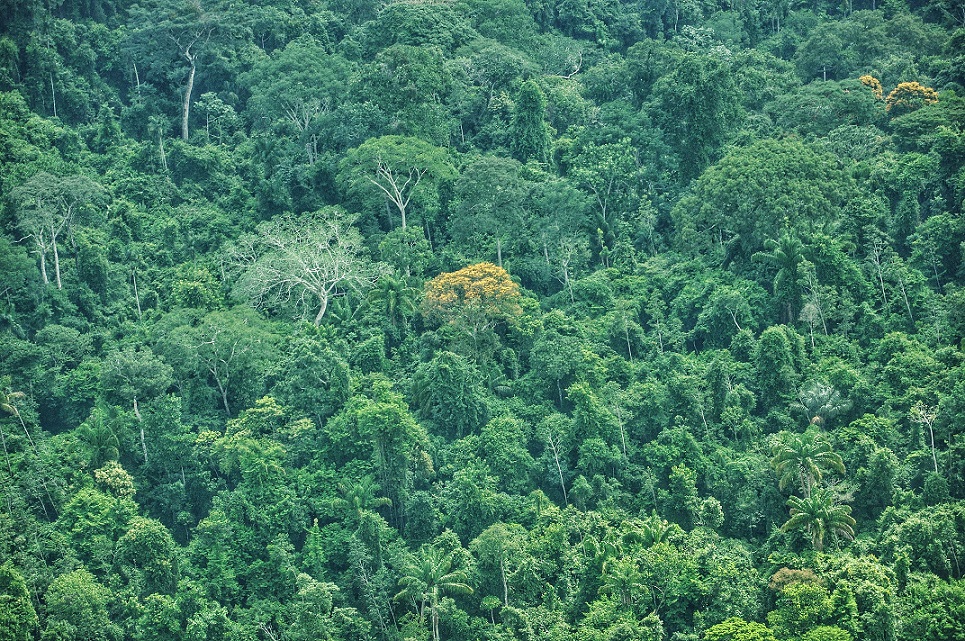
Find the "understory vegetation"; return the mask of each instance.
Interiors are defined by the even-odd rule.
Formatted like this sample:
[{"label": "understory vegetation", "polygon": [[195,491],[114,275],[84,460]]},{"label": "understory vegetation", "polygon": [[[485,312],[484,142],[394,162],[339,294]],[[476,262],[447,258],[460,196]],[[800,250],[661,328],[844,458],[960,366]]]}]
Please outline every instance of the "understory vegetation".
[{"label": "understory vegetation", "polygon": [[694,0],[261,0],[0,0],[0,641],[851,641],[954,641],[965,629],[965,16],[961,0],[724,1]]}]

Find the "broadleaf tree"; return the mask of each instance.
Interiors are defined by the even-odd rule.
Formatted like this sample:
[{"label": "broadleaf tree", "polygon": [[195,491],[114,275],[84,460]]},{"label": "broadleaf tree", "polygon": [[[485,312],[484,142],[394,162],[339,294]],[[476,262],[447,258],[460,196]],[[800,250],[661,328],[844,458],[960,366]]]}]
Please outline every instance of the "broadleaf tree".
[{"label": "broadleaf tree", "polygon": [[230,251],[228,261],[241,272],[234,288],[237,294],[249,300],[254,307],[272,309],[293,307],[296,317],[311,318],[316,326],[320,324],[332,299],[352,291],[361,292],[376,283],[382,272],[381,267],[366,258],[361,235],[352,225],[354,218],[334,206],[300,216],[285,214],[259,225],[255,233],[243,236]]}]

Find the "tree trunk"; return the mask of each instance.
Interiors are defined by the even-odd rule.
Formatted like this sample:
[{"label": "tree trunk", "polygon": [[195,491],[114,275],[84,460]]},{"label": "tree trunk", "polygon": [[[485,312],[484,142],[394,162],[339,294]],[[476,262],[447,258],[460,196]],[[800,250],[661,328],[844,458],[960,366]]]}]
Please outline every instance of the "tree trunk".
[{"label": "tree trunk", "polygon": [[226,412],[226,415],[230,417],[231,415],[228,399],[227,390],[220,377],[218,376],[217,367],[208,367],[215,381],[222,399],[223,406]]},{"label": "tree trunk", "polygon": [[320,305],[319,310],[314,320],[314,324],[316,327],[319,326],[327,308],[328,298],[327,294],[323,294],[319,296]]},{"label": "tree trunk", "polygon": [[189,117],[191,96],[193,89],[196,71],[195,57],[189,53],[185,53],[185,57],[187,58],[191,65],[187,82],[182,109],[182,123],[181,134],[182,140],[187,141],[189,138]]},{"label": "tree trunk", "polygon": [[558,472],[565,505],[568,505],[568,499],[563,472],[561,467],[558,447],[558,443],[554,441],[552,433],[548,431],[548,436],[549,444],[553,453],[555,462]]},{"label": "tree trunk", "polygon": [[143,424],[143,420],[139,410],[138,402],[136,396],[133,399],[133,410],[138,423],[140,439],[145,465],[148,461],[148,453],[147,451],[145,434]]},{"label": "tree trunk", "polygon": [[56,96],[55,91],[53,74],[51,71],[49,74],[50,86],[51,90],[52,102],[53,115],[56,119],[58,117],[57,110]]},{"label": "tree trunk", "polygon": [[219,384],[219,388],[221,393],[223,405],[225,409],[228,416],[231,414],[228,401],[226,388],[225,388]]},{"label": "tree trunk", "polygon": [[571,282],[569,277],[568,268],[568,264],[564,263],[562,267],[563,269],[564,283],[568,291],[571,301],[571,303],[575,303],[575,298]]},{"label": "tree trunk", "polygon": [[914,317],[912,311],[903,280],[900,275],[897,275],[898,281],[905,306],[908,313],[910,322],[914,325]]},{"label": "tree trunk", "polygon": [[49,278],[46,266],[46,252],[42,242],[38,241],[37,244],[40,261],[40,268],[44,285],[49,285]]},{"label": "tree trunk", "polygon": [[57,287],[58,289],[62,289],[62,285],[60,268],[59,261],[59,254],[57,246],[56,240],[52,235],[52,247],[54,259],[55,275]]},{"label": "tree trunk", "polygon": [[4,433],[2,427],[0,427],[0,439],[2,442],[5,458],[6,463],[11,481],[15,478],[12,471],[12,467],[10,461],[9,454],[6,442]]},{"label": "tree trunk", "polygon": [[[623,454],[625,459],[627,459],[627,446],[626,435],[623,421],[621,417],[617,416],[618,425],[620,430],[622,449]],[[703,419],[703,409],[701,409],[701,414]],[[706,419],[704,419],[704,424],[706,429]]]},{"label": "tree trunk", "polygon": [[159,149],[161,164],[165,172],[168,170],[168,167],[166,159],[166,155],[163,142],[163,136],[160,130],[158,134],[159,140]]},{"label": "tree trunk", "polygon": [[[16,407],[10,404],[13,413],[17,418],[33,451],[34,455],[37,459],[40,470],[40,481],[48,498],[52,507],[56,506],[49,489],[44,475],[45,467],[43,463],[38,449],[36,444],[33,440],[25,423],[22,416]],[[49,512],[41,499],[40,502],[41,506],[45,514],[49,519]]]},{"label": "tree trunk", "polygon": [[509,606],[508,597],[508,584],[505,565],[505,559],[500,559],[500,566],[502,582],[504,594],[504,604],[507,608]]},{"label": "tree trunk", "polygon": [[139,296],[136,278],[136,271],[133,271],[132,274],[133,285],[136,304],[138,317],[138,320],[141,320],[142,316],[142,311]]}]

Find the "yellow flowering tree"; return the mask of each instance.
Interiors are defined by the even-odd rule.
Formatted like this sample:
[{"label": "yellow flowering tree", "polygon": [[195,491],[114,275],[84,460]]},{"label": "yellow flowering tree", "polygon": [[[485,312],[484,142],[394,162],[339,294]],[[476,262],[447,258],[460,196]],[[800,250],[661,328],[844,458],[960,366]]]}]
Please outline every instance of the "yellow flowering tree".
[{"label": "yellow flowering tree", "polygon": [[876,99],[880,100],[883,99],[883,88],[880,80],[873,76],[869,75],[864,75],[859,77],[859,81],[865,86],[869,87]]},{"label": "yellow flowering tree", "polygon": [[938,93],[932,88],[924,86],[917,82],[904,82],[898,84],[888,95],[886,99],[886,109],[893,117],[909,113],[927,105],[938,103]]},{"label": "yellow flowering tree", "polygon": [[510,322],[522,313],[520,302],[521,297],[518,284],[513,282],[506,270],[491,263],[484,262],[468,266],[457,271],[443,273],[426,283],[422,307],[423,315],[428,322],[452,328],[456,333],[470,340],[473,356],[478,358],[484,337],[491,334],[499,322]]}]

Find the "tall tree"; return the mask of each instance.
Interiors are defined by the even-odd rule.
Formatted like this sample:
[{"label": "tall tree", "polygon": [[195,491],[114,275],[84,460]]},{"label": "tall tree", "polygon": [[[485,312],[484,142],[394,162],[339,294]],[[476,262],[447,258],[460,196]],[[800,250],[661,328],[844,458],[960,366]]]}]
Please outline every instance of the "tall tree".
[{"label": "tall tree", "polygon": [[679,59],[673,71],[656,82],[653,89],[655,116],[675,143],[680,160],[679,174],[684,183],[697,176],[716,159],[720,150],[741,124],[744,115],[741,103],[742,94],[726,60],[708,55],[686,53]]},{"label": "tall tree", "polygon": [[488,417],[488,411],[479,381],[480,373],[467,359],[450,351],[439,351],[431,361],[419,365],[412,379],[412,392],[422,417],[433,423],[438,431],[460,438],[475,431]]},{"label": "tall tree", "polygon": [[379,279],[381,268],[365,259],[361,235],[353,226],[354,218],[337,208],[332,207],[301,216],[286,214],[261,224],[255,233],[241,237],[229,253],[229,261],[241,272],[234,289],[257,307],[271,309],[294,306],[296,315],[302,317],[314,315],[313,321],[316,326],[320,324],[332,299],[350,292],[366,289]]},{"label": "tall tree", "polygon": [[466,335],[471,341],[471,350],[474,356],[479,356],[481,344],[487,333],[491,332],[499,322],[509,322],[521,314],[519,286],[511,279],[507,271],[490,263],[478,263],[453,272],[441,274],[426,283],[422,308],[424,316],[432,322],[449,326],[459,333]]},{"label": "tall tree", "polygon": [[468,575],[464,570],[453,568],[453,555],[433,546],[424,546],[416,556],[409,561],[399,582],[402,590],[395,595],[395,600],[407,600],[414,605],[422,622],[429,616],[433,641],[440,641],[439,619],[440,615],[439,608],[442,598],[448,594],[472,594],[473,590],[468,584]]},{"label": "tall tree", "polygon": [[813,548],[817,551],[823,551],[827,535],[840,535],[849,540],[853,540],[855,520],[850,516],[851,506],[836,504],[833,493],[823,488],[819,488],[805,498],[794,496],[790,497],[787,503],[790,508],[791,518],[782,526],[782,530],[805,529],[810,535]]},{"label": "tall tree", "polygon": [[[406,44],[395,44],[379,52],[371,63],[362,68],[360,80],[364,97],[389,117],[389,130],[408,136],[415,136],[435,144],[442,145],[448,141],[452,125],[450,111],[445,104],[453,90],[453,70],[446,62],[445,53],[438,47],[428,44],[417,46]],[[442,8],[434,4],[433,9]]]},{"label": "tall tree", "polygon": [[17,210],[17,222],[22,232],[31,239],[39,256],[41,275],[45,284],[50,283],[47,267],[48,254],[53,257],[56,284],[58,289],[62,288],[60,253],[58,241],[64,236],[71,236],[77,216],[84,206],[101,198],[104,192],[100,185],[86,176],[80,175],[62,177],[40,172],[20,186],[14,189],[11,195]]},{"label": "tall tree", "polygon": [[229,310],[212,312],[202,317],[189,319],[182,325],[164,325],[159,328],[160,336],[154,350],[174,368],[174,381],[182,396],[195,406],[196,411],[205,412],[204,404],[213,392],[227,416],[252,404],[263,395],[271,359],[278,357],[275,348],[278,338],[269,325],[252,310],[244,307],[237,307]]},{"label": "tall tree", "polygon": [[523,560],[526,542],[526,531],[518,524],[495,523],[487,528],[469,544],[470,549],[475,552],[485,573],[498,571],[499,584],[502,588],[503,605],[509,607],[509,580],[513,570],[519,568]]},{"label": "tall tree", "polygon": [[772,450],[771,465],[779,476],[782,490],[791,482],[797,482],[806,498],[810,497],[815,488],[821,481],[827,469],[843,474],[845,470],[841,457],[834,452],[826,436],[812,429],[802,434],[794,434],[783,432],[777,435]]},{"label": "tall tree", "polygon": [[365,448],[370,448],[370,459],[377,473],[379,485],[391,501],[391,522],[401,530],[404,523],[404,512],[410,490],[416,482],[432,473],[432,461],[428,454],[429,439],[425,428],[417,422],[410,412],[403,398],[384,377],[375,376],[368,395],[351,398],[343,411],[328,421],[324,430],[339,451],[330,454],[331,459],[347,460],[346,450],[354,451],[356,459],[365,459]]},{"label": "tall tree", "polygon": [[131,405],[139,424],[140,440],[144,462],[148,463],[148,451],[139,401],[143,402],[164,393],[171,384],[173,371],[171,367],[156,357],[149,348],[136,349],[128,348],[111,352],[106,358],[101,371],[101,379],[105,394],[119,399]]},{"label": "tall tree", "polygon": [[591,232],[595,226],[599,238],[601,262],[604,267],[610,267],[610,258],[619,229],[617,223],[639,208],[638,186],[641,181],[639,161],[628,137],[617,142],[599,145],[589,144],[582,147],[576,155],[567,160],[571,163],[570,178],[590,195],[596,206]]},{"label": "tall tree", "polygon": [[455,170],[446,150],[414,137],[392,135],[368,140],[358,147],[349,151],[340,165],[340,178],[354,196],[364,196],[369,193],[375,193],[398,212],[401,228],[406,229],[411,205],[415,205],[430,214],[438,209],[439,185],[455,177]]},{"label": "tall tree", "polygon": [[519,231],[523,225],[523,206],[526,193],[526,184],[520,176],[521,166],[517,161],[491,156],[482,156],[472,160],[462,171],[454,185],[455,203],[451,226],[454,239],[466,244],[467,253],[482,246],[481,241],[489,236],[495,241],[497,265],[503,267],[504,244],[514,238],[520,240]]},{"label": "tall tree", "polygon": [[242,76],[242,81],[248,85],[252,94],[248,109],[253,115],[253,127],[258,131],[289,136],[304,148],[307,164],[314,164],[319,158],[320,146],[325,128],[347,97],[345,87],[349,82],[351,67],[343,58],[329,54],[323,45],[307,35],[291,42],[282,50],[274,53],[271,57],[260,60],[251,71]]},{"label": "tall tree", "polygon": [[794,138],[778,140],[761,140],[743,148],[734,150],[704,172],[674,208],[672,214],[676,228],[675,242],[682,251],[711,256],[736,271],[746,273],[752,269],[751,256],[764,248],[765,241],[789,232],[797,234],[799,238],[809,238],[817,232],[826,231],[842,218],[843,208],[853,196],[854,183],[849,173],[843,170],[837,158]]},{"label": "tall tree", "polygon": [[176,52],[177,58],[188,67],[184,83],[181,108],[181,138],[187,142],[189,135],[189,122],[191,99],[199,64],[212,38],[225,24],[225,16],[218,11],[217,0],[146,0],[142,3],[132,6],[130,10],[131,41],[135,58],[135,66],[139,59],[152,66],[165,59],[164,51]]}]

